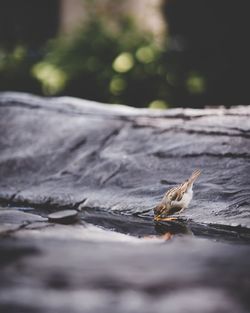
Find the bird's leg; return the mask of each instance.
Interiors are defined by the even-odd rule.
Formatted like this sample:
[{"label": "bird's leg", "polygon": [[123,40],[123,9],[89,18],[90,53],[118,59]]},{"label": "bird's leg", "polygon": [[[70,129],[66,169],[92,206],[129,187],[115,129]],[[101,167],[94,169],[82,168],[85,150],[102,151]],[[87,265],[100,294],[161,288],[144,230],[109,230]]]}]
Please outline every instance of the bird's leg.
[{"label": "bird's leg", "polygon": [[153,219],[156,221],[172,221],[177,220],[177,218],[171,217],[162,218],[159,216],[157,216]]},{"label": "bird's leg", "polygon": [[169,218],[163,218],[159,220],[161,221],[174,221],[178,219],[173,217],[167,217]]}]

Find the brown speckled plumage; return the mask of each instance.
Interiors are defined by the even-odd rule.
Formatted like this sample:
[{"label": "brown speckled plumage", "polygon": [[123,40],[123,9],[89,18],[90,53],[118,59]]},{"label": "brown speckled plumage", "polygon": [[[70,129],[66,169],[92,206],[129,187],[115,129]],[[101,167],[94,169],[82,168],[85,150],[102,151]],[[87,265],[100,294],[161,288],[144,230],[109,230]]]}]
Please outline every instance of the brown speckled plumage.
[{"label": "brown speckled plumage", "polygon": [[178,186],[174,187],[167,191],[162,200],[161,203],[154,208],[154,213],[155,217],[153,218],[156,220],[160,220],[164,219],[161,217],[172,215],[176,213],[180,212],[187,207],[189,203],[192,199],[192,187],[194,182],[199,176],[201,172],[201,171],[197,169],[192,174],[189,179],[184,182]]}]

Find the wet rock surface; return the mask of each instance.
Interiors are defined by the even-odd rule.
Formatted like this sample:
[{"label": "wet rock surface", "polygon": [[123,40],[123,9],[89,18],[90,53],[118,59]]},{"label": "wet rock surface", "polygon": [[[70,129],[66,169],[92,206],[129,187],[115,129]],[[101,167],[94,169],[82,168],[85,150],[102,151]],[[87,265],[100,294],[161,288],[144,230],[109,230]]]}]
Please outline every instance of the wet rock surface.
[{"label": "wet rock surface", "polygon": [[249,265],[250,259],[249,246],[243,245],[232,245],[212,242],[205,239],[194,239],[194,237],[180,237],[165,242],[161,239],[140,239],[84,225],[54,225],[50,224],[42,227],[24,228],[1,240],[0,244],[1,258],[0,309],[4,312],[113,312],[166,312],[166,308],[171,312],[204,312],[247,313],[250,307],[249,298],[250,281],[249,276]]},{"label": "wet rock surface", "polygon": [[0,197],[4,200],[31,205],[41,205],[71,208],[100,207],[104,210],[117,211],[130,215],[143,213],[152,216],[152,207],[159,202],[166,189],[185,180],[195,168],[201,168],[203,172],[195,187],[194,199],[190,208],[181,213],[183,218],[191,219],[198,222],[250,227],[250,175],[250,107],[223,108],[198,110],[186,109],[176,109],[159,112],[115,106],[108,106],[93,102],[69,98],[45,99],[23,94],[4,93],[0,97]]},{"label": "wet rock surface", "polygon": [[[0,95],[0,219],[0,312],[66,312],[167,312],[209,312],[248,312],[250,308],[249,296],[250,282],[250,201],[249,197],[250,175],[250,107],[223,108],[199,110],[175,109],[161,112],[106,105],[70,98],[60,98],[46,99],[24,94],[6,93]],[[177,222],[153,223],[152,218],[152,207],[159,202],[165,190],[185,180],[195,168],[201,168],[203,172],[195,187],[193,200],[189,209],[184,210]],[[48,218],[59,210],[58,220],[66,216],[64,210],[71,210],[78,218],[73,225],[62,225]]]}]

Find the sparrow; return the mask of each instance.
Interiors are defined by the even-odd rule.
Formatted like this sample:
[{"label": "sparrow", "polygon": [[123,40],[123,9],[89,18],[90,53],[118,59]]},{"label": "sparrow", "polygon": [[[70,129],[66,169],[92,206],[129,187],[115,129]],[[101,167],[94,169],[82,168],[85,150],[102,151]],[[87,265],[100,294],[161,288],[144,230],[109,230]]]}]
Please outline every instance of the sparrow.
[{"label": "sparrow", "polygon": [[192,174],[186,181],[179,185],[168,190],[165,194],[159,205],[154,208],[154,221],[169,221],[174,220],[177,218],[166,217],[174,214],[182,212],[186,208],[187,208],[192,199],[193,195],[193,184],[198,177],[201,173],[201,170],[197,169]]}]

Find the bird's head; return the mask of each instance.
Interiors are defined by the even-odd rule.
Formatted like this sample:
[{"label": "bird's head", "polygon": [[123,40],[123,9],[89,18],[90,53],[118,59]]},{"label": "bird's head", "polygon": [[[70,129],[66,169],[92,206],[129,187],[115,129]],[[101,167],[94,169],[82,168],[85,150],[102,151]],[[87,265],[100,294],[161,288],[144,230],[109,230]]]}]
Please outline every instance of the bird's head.
[{"label": "bird's head", "polygon": [[154,210],[154,215],[156,216],[160,216],[163,212],[165,208],[165,206],[161,204],[159,206],[158,204],[155,208],[154,206],[153,212]]}]

